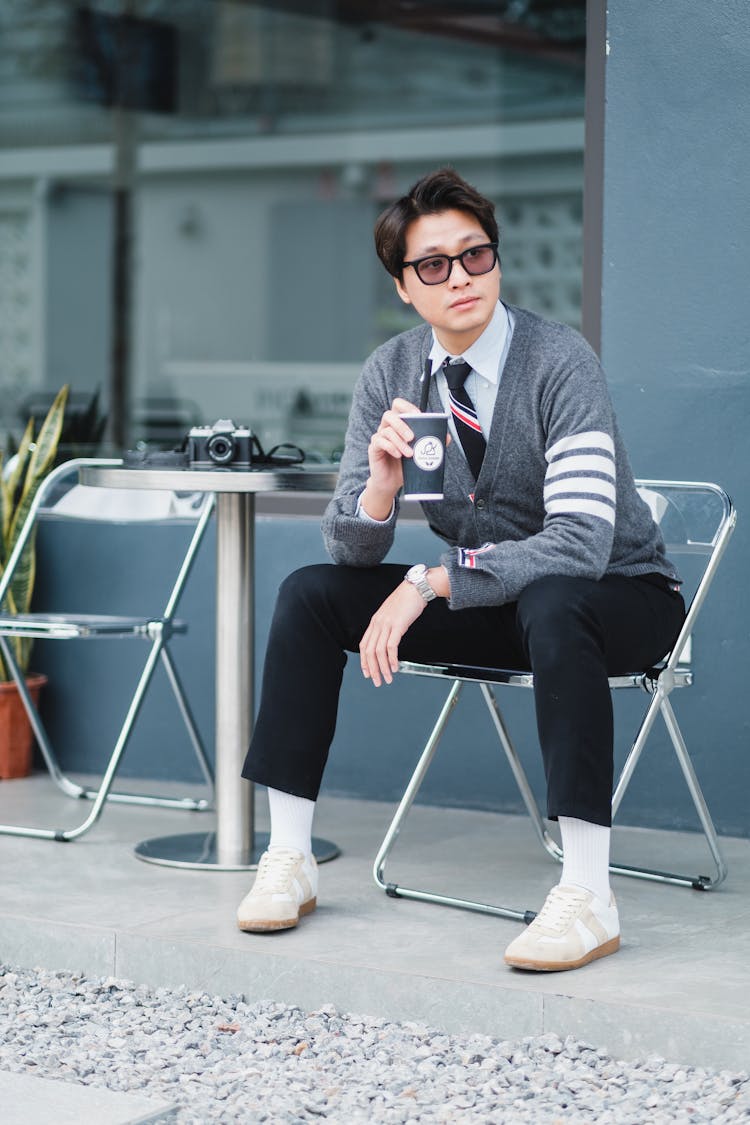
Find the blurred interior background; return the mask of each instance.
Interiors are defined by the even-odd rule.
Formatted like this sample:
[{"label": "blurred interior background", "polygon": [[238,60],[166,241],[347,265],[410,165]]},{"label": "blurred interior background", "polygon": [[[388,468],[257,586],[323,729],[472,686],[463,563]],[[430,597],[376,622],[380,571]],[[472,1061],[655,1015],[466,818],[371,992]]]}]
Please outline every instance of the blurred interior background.
[{"label": "blurred interior background", "polygon": [[586,0],[236,0],[4,0],[0,7],[0,446],[66,382],[72,388],[71,409],[116,451],[140,443],[171,449],[192,424],[226,418],[252,426],[265,446],[289,440],[326,459],[341,449],[353,382],[368,351],[414,321],[373,252],[372,228],[379,211],[429,169],[450,163],[498,204],[505,298],[580,328]]}]

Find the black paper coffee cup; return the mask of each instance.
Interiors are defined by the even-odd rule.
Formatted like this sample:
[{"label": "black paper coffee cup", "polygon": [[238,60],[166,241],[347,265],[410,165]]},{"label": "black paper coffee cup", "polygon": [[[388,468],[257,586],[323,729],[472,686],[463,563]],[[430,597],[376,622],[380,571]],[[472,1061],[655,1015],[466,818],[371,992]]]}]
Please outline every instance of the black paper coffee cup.
[{"label": "black paper coffee cup", "polygon": [[408,499],[421,500],[443,500],[443,488],[448,417],[447,413],[418,413],[401,415],[415,435],[411,445],[414,456],[402,458],[404,483],[403,496]]}]

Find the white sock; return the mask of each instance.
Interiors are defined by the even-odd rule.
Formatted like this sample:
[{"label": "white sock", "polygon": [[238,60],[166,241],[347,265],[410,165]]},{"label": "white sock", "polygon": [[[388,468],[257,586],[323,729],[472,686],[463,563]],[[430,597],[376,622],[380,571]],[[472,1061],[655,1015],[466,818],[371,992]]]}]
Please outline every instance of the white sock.
[{"label": "white sock", "polygon": [[610,900],[609,869],[610,827],[569,817],[559,816],[559,821],[564,855],[562,874],[560,880],[560,884],[580,886],[592,892],[603,902],[608,905]]},{"label": "white sock", "polygon": [[269,847],[283,847],[296,849],[309,858],[312,853],[312,824],[315,807],[314,801],[268,787],[268,793],[271,822],[271,834]]}]

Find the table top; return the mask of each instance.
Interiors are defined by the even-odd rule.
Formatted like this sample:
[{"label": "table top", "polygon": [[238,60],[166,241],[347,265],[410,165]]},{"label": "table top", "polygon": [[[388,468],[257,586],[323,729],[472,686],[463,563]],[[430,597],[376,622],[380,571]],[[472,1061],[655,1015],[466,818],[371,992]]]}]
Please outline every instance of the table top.
[{"label": "table top", "polygon": [[248,493],[269,492],[310,492],[331,491],[335,488],[338,472],[338,465],[313,463],[287,467],[263,466],[247,470],[223,469],[200,469],[150,466],[145,468],[119,466],[95,467],[82,467],[79,472],[80,484],[91,486],[132,489],[136,488],[169,490],[180,492]]}]

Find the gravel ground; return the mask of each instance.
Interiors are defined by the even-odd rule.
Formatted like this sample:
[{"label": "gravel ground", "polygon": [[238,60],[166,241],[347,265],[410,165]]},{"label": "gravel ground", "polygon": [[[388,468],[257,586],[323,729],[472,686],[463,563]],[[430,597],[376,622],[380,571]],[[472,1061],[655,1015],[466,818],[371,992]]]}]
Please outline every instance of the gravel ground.
[{"label": "gravel ground", "polygon": [[215,997],[199,992],[148,988],[112,978],[90,979],[76,974],[11,969],[0,964],[0,1069],[145,1094],[180,1106],[175,1119],[183,1125],[210,1123],[303,1123],[322,1119],[342,1125],[361,1123],[495,1123],[547,1125],[574,1122],[616,1123],[620,1125],[750,1121],[750,1078],[748,1074],[683,1067],[654,1057],[637,1064],[619,1062],[595,1046],[553,1034],[502,1042],[483,1036],[448,1035],[417,1023],[400,1023],[339,1012],[329,1005],[312,1013],[274,1003],[248,1004],[240,996]]}]

